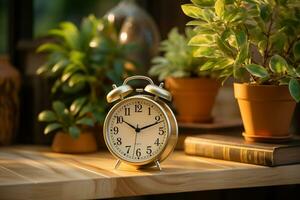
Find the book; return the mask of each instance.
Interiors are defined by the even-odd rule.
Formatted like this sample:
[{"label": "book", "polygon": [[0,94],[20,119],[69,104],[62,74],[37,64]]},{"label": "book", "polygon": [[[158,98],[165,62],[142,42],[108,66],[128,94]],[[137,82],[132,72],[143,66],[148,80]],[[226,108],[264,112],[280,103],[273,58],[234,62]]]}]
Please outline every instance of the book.
[{"label": "book", "polygon": [[199,135],[190,136],[186,137],[184,143],[184,150],[186,154],[211,158],[232,161],[251,164],[267,166],[274,166],[298,163],[300,163],[300,139],[293,139],[287,143],[277,144],[251,142],[251,143],[245,141],[241,134],[237,135],[211,134],[197,134]]}]

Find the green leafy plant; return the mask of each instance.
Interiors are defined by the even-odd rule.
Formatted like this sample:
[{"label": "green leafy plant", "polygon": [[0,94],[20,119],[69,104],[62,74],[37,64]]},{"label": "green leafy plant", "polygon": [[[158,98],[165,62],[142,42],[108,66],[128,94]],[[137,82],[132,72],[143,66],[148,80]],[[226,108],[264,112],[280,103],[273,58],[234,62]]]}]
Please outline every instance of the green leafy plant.
[{"label": "green leafy plant", "polygon": [[74,138],[78,138],[80,134],[80,128],[83,126],[94,126],[94,119],[86,114],[90,111],[85,109],[84,104],[87,98],[79,98],[71,104],[70,108],[66,108],[65,104],[60,101],[54,101],[52,105],[52,110],[46,110],[40,113],[38,117],[39,121],[50,123],[44,128],[44,133],[47,134],[53,131],[61,130],[66,133],[68,133]]},{"label": "green leafy plant", "polygon": [[108,107],[105,100],[105,96],[110,89],[112,83],[121,84],[123,79],[135,69],[136,64],[128,58],[129,53],[134,49],[134,45],[130,44],[121,44],[118,34],[113,23],[109,22],[106,18],[102,18],[98,19],[92,15],[83,19],[81,25],[77,26],[71,22],[62,22],[58,28],[49,31],[49,36],[53,39],[49,42],[41,45],[36,51],[41,52],[48,53],[48,57],[46,61],[36,72],[40,75],[51,80],[52,86],[51,91],[53,99],[61,101],[68,107],[74,102],[79,102],[83,101],[82,108],[84,115],[91,115],[95,119],[93,123],[102,123]]},{"label": "green leafy plant", "polygon": [[194,20],[190,21],[187,25],[194,26],[197,33],[194,37],[190,39],[189,45],[198,47],[193,56],[208,59],[200,68],[200,71],[219,72],[219,78],[225,80],[230,77],[234,77],[237,81],[246,82],[253,84],[276,85],[288,85],[292,97],[298,102],[300,101],[300,2],[296,0],[191,0],[193,4],[188,4],[182,5],[183,12]]},{"label": "green leafy plant", "polygon": [[185,34],[180,34],[177,29],[178,28],[173,28],[169,33],[167,39],[161,42],[160,46],[160,50],[163,54],[163,56],[158,56],[152,59],[153,65],[149,71],[149,74],[153,76],[158,76],[158,80],[163,80],[168,77],[175,77],[179,78],[184,77],[193,77],[204,76],[208,73],[202,72],[198,69],[203,63],[203,59],[193,57],[193,53],[195,49],[195,47],[190,46],[186,43],[194,36],[195,36],[195,32],[190,28],[186,28]]}]

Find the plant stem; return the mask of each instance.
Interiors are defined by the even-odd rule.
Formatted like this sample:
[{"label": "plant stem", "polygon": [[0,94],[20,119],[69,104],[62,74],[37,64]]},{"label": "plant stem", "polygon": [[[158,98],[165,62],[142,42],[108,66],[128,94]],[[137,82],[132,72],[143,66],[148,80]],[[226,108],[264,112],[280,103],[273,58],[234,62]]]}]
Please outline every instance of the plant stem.
[{"label": "plant stem", "polygon": [[266,66],[269,55],[269,42],[272,28],[273,22],[273,13],[272,16],[270,20],[270,22],[266,36],[267,36],[267,42],[266,47],[264,53],[264,57],[263,66]]}]

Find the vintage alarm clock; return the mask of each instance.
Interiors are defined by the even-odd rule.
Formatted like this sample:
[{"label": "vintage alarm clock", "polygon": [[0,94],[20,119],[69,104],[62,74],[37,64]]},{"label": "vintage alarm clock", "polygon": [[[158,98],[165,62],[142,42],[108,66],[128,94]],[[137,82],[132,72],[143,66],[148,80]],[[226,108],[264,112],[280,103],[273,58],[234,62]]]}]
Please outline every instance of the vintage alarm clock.
[{"label": "vintage alarm clock", "polygon": [[[169,156],[176,146],[178,135],[178,127],[176,119],[171,109],[164,101],[171,101],[172,97],[170,93],[164,89],[162,83],[158,86],[154,84],[152,80],[148,77],[142,76],[133,76],[124,80],[123,85],[119,86],[113,85],[113,90],[108,93],[107,100],[110,103],[118,101],[111,109],[107,115],[105,120],[103,133],[105,142],[110,152],[118,159],[115,168],[118,168],[121,162],[138,167],[156,166],[161,170],[160,162],[161,162]],[[144,88],[134,88],[127,83],[133,80],[142,80],[150,83]]]}]

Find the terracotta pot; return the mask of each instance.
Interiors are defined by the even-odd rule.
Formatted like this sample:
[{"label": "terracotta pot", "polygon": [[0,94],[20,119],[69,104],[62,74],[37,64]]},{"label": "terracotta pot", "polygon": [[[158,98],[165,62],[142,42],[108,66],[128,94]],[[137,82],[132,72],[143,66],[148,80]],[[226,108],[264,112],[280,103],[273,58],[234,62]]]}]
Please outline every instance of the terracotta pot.
[{"label": "terracotta pot", "polygon": [[172,93],[173,97],[173,104],[175,108],[177,120],[180,122],[211,122],[213,119],[211,114],[212,110],[220,84],[217,80],[206,78],[168,78],[165,82],[167,89]]},{"label": "terracotta pot", "polygon": [[247,141],[278,142],[284,141],[290,138],[289,130],[293,113],[296,105],[296,103],[293,99],[290,94],[287,86],[260,85],[256,85],[242,84],[234,83],[234,91],[235,97],[238,101],[239,106],[244,126],[245,131],[244,136]]},{"label": "terracotta pot", "polygon": [[80,134],[79,138],[75,139],[70,136],[70,134],[62,132],[57,132],[52,143],[52,149],[54,152],[65,153],[89,153],[97,151],[97,143],[94,134],[91,132],[84,132]]}]

